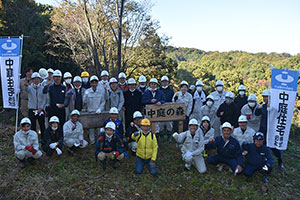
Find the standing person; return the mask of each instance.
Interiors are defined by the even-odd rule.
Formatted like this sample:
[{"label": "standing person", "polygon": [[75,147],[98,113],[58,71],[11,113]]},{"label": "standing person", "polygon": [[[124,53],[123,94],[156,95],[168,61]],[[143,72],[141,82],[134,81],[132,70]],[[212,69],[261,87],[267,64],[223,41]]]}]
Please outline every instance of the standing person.
[{"label": "standing person", "polygon": [[65,109],[68,105],[69,100],[67,96],[67,91],[66,87],[62,83],[61,85],[61,80],[62,74],[60,70],[55,70],[53,74],[53,76],[54,84],[53,84],[49,86],[46,85],[43,90],[44,94],[48,93],[50,100],[50,104],[48,112],[48,118],[51,118],[52,116],[56,116],[59,118],[61,126],[64,124],[66,117]]},{"label": "standing person", "polygon": [[248,121],[248,127],[249,127],[255,130],[256,133],[258,131],[260,126],[261,116],[254,115],[256,111],[260,105],[261,104],[257,103],[257,99],[255,94],[250,94],[248,97],[248,103],[243,106],[241,110],[241,114],[246,116]]},{"label": "standing person", "polygon": [[[214,128],[215,132],[215,137],[220,135],[217,135],[216,133],[216,129],[220,129],[220,127],[218,126],[216,126],[216,121],[217,117],[216,112],[217,114],[217,109],[214,105],[214,97],[211,95],[209,95],[208,94],[206,103],[201,108],[201,115],[202,113],[201,120],[204,116],[208,116],[209,117],[211,126]],[[219,130],[218,132],[220,132]]]},{"label": "standing person", "polygon": [[120,72],[122,73],[119,73],[118,78],[119,83],[118,81],[118,87],[124,92],[128,90],[128,85],[126,80],[126,76],[124,72]]},{"label": "standing person", "polygon": [[72,96],[70,96],[70,106],[69,106],[71,110],[77,109],[75,110],[81,111],[83,108],[83,97],[85,93],[86,89],[82,87],[82,80],[79,76],[75,76],[73,80],[74,87],[71,91]]},{"label": "standing person", "polygon": [[32,83],[31,77],[33,73],[33,72],[32,68],[27,68],[24,70],[25,76],[25,77],[21,79],[20,80],[20,110],[23,116],[24,117],[28,117],[28,94],[25,90],[24,82],[25,83],[27,81],[29,85]]},{"label": "standing person", "polygon": [[54,152],[55,150],[57,154],[60,155],[62,154],[62,147],[64,138],[63,137],[63,130],[62,126],[64,125],[59,126],[59,124],[60,122],[58,117],[54,116],[52,116],[49,121],[49,126],[46,130],[43,137],[42,142],[42,148],[46,153],[45,160],[47,161],[49,157],[51,157]]},{"label": "standing person", "polygon": [[143,95],[144,93],[148,87],[147,86],[147,82],[146,84],[147,80],[146,77],[142,75],[141,75],[138,80],[139,84],[137,88]]},{"label": "standing person", "polygon": [[101,90],[103,92],[105,100],[106,101],[104,109],[105,111],[109,111],[110,107],[109,102],[109,95],[108,90],[110,89],[109,78],[109,73],[105,70],[104,69],[101,73],[100,78],[101,79],[98,84],[98,90]]},{"label": "standing person", "polygon": [[173,136],[177,143],[182,143],[181,151],[182,153],[182,158],[185,162],[185,166],[184,171],[189,171],[192,165],[193,164],[194,164],[199,173],[205,173],[206,171],[206,167],[202,153],[204,149],[204,140],[203,136],[199,130],[198,127],[198,121],[195,119],[191,119],[189,122],[189,130],[179,134],[174,132]]},{"label": "standing person", "polygon": [[[156,124],[159,132],[159,137],[162,143],[163,141],[164,143],[164,135],[163,133],[165,128],[166,128],[168,140],[170,142],[172,141],[172,137],[173,123],[172,121],[169,121],[165,122],[159,122]],[[158,89],[164,93],[166,100],[167,103],[172,102],[172,99],[174,95],[174,91],[169,85],[169,79],[167,76],[163,76],[161,79],[161,87]]]},{"label": "standing person", "polygon": [[[183,123],[183,131],[185,131],[188,129],[189,117],[191,113],[192,106],[193,100],[193,98],[191,94],[187,92],[189,84],[185,81],[182,81],[180,84],[180,91],[176,92],[173,97],[172,101],[175,102],[177,102],[184,103],[186,107],[185,119],[186,118]],[[176,129],[174,130],[178,130],[178,122],[176,122]]]},{"label": "standing person", "polygon": [[196,89],[194,93],[192,94],[193,96],[193,103],[191,112],[190,119],[195,119],[199,121],[197,122],[200,122],[202,117],[201,108],[206,101],[206,95],[204,91],[203,90],[204,85],[202,81],[198,80],[196,83]]},{"label": "standing person", "polygon": [[237,107],[239,112],[238,115],[239,117],[241,114],[241,110],[244,105],[247,104],[248,101],[247,100],[248,96],[246,94],[246,87],[244,85],[240,85],[238,88],[238,95],[234,100],[235,103]]},{"label": "standing person", "polygon": [[[261,131],[264,135],[264,138],[267,138],[268,122],[268,111],[270,106],[269,101],[270,96],[271,94],[269,90],[264,90],[262,94],[264,103],[263,105],[259,105],[256,110],[255,113],[256,116],[260,116],[261,118],[259,130],[260,133]],[[281,151],[275,148],[270,148],[273,153],[277,159],[278,160],[278,164],[280,169],[284,169],[284,165],[283,163]],[[266,144],[266,140],[264,140],[264,144]]]},{"label": "standing person", "polygon": [[140,111],[141,113],[143,109],[142,98],[142,93],[138,90],[136,88],[136,81],[132,78],[131,77],[128,81],[128,90],[124,92],[124,105],[123,110],[125,110],[125,124],[126,130],[129,126],[130,122],[134,121],[133,120],[133,115],[135,111]]},{"label": "standing person", "polygon": [[81,73],[82,85],[83,88],[88,89],[92,86],[90,86],[89,78],[90,76],[88,72],[86,71],[85,71]]},{"label": "standing person", "polygon": [[232,137],[234,137],[237,141],[238,139],[239,144],[242,145],[242,143],[246,141],[246,142],[251,143],[253,139],[255,132],[252,128],[248,127],[247,124],[248,121],[246,117],[247,116],[241,115],[238,120],[239,127],[234,129],[233,134],[232,132]]},{"label": "standing person", "polygon": [[157,169],[155,161],[156,161],[157,157],[158,149],[157,140],[155,134],[151,133],[150,128],[151,123],[149,119],[146,118],[141,121],[141,130],[132,134],[131,138],[137,142],[137,151],[136,156],[135,173],[138,174],[142,174],[144,166],[146,165],[149,171],[152,175],[156,175],[157,173]]},{"label": "standing person", "polygon": [[[92,76],[90,79],[91,84],[91,88],[87,89],[84,95],[83,100],[84,105],[86,105],[87,109],[87,111],[92,113],[96,112],[97,113],[102,113],[100,112],[104,111],[105,105],[105,99],[103,90],[99,89],[98,84],[99,78],[98,80],[97,76]],[[95,130],[98,134],[99,133],[99,129],[89,129],[89,135],[90,143],[93,144],[95,143]]]},{"label": "standing person", "polygon": [[108,102],[109,108],[110,110],[113,106],[114,107],[118,109],[119,116],[118,117],[122,122],[126,120],[123,119],[123,114],[120,114],[120,113],[122,110],[124,103],[124,96],[122,91],[118,86],[118,82],[115,78],[111,78],[109,82],[110,88],[108,92],[109,98]]},{"label": "standing person", "polygon": [[136,155],[136,151],[137,145],[136,141],[132,140],[131,136],[135,133],[140,131],[141,129],[140,124],[143,117],[142,113],[139,111],[135,111],[133,115],[133,120],[127,128],[125,135],[126,139],[126,143],[128,144],[128,148],[132,151],[132,155],[134,156]]},{"label": "standing person", "polygon": [[14,136],[14,144],[15,154],[16,158],[20,161],[19,166],[21,168],[25,168],[25,163],[26,159],[27,159],[29,163],[34,164],[34,160],[39,158],[42,156],[42,152],[39,150],[39,146],[38,137],[36,132],[32,130],[30,130],[31,122],[29,118],[23,118],[20,123],[21,128]]},{"label": "standing person", "polygon": [[44,110],[46,103],[46,98],[47,96],[43,93],[43,89],[44,87],[40,84],[41,78],[39,73],[35,72],[32,75],[32,84],[30,84],[26,81],[24,82],[25,88],[25,90],[28,94],[28,114],[29,118],[31,121],[31,126],[32,130],[36,131],[36,120],[38,120],[42,138],[45,130],[45,110]]},{"label": "standing person", "polygon": [[225,102],[220,105],[218,110],[217,111],[217,116],[219,117],[222,124],[226,122],[228,122],[234,126],[234,127],[238,127],[238,110],[233,100],[234,96],[235,95],[231,92],[227,92],[225,96]]},{"label": "standing person", "polygon": [[48,80],[48,75],[49,77],[48,71],[44,68],[40,68],[38,73],[39,73],[41,79],[40,82],[41,83],[43,84],[44,81],[46,82],[44,84],[47,84]]},{"label": "standing person", "polygon": [[65,72],[63,77],[64,79],[63,85],[64,84],[66,86],[68,98],[68,106],[65,107],[66,117],[65,121],[67,121],[69,119],[69,115],[72,109],[70,108],[71,104],[71,96],[73,95],[72,91],[74,87],[73,88],[72,81],[72,74],[69,72]]}]

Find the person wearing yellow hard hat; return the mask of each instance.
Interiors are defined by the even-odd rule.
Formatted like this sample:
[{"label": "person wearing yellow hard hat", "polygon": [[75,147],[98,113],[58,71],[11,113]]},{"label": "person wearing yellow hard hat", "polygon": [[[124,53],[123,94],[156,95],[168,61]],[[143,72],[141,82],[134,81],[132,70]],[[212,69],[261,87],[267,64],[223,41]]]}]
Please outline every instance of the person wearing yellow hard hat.
[{"label": "person wearing yellow hard hat", "polygon": [[145,118],[141,121],[140,126],[141,124],[141,130],[132,134],[131,138],[137,142],[136,162],[135,169],[135,173],[140,175],[143,171],[144,166],[146,165],[149,171],[152,175],[156,175],[157,173],[157,169],[155,161],[156,161],[158,149],[157,140],[155,134],[151,133],[150,128],[151,123],[149,119]]},{"label": "person wearing yellow hard hat", "polygon": [[90,76],[88,72],[86,71],[85,71],[81,73],[82,84],[82,88],[83,88],[87,89],[91,87],[90,85],[89,78]]}]

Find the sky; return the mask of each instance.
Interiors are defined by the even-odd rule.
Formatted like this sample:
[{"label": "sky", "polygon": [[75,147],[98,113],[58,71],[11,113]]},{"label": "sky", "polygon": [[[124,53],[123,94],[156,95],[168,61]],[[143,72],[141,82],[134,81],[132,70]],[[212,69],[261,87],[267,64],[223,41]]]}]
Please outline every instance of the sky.
[{"label": "sky", "polygon": [[[261,52],[266,52],[289,53],[293,55],[300,53],[300,0],[152,0],[153,5],[151,13],[152,17],[160,22],[159,34],[167,36],[171,38],[169,44],[178,47],[185,47],[196,48],[207,51],[222,51],[240,50],[254,53]],[[54,0],[37,0],[37,2],[53,4]]]}]

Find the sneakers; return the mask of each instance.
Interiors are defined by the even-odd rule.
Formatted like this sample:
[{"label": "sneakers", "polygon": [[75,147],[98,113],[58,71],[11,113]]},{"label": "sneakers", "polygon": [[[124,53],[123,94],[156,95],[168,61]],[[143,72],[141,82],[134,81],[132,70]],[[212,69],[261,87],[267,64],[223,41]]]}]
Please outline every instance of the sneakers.
[{"label": "sneakers", "polygon": [[283,164],[283,162],[281,158],[279,158],[278,161],[279,169],[284,169],[285,168]]},{"label": "sneakers", "polygon": [[19,164],[19,168],[21,168],[22,169],[26,167],[24,161],[25,160],[20,160]]},{"label": "sneakers", "polygon": [[222,172],[224,165],[221,164],[218,168],[217,170],[220,172]]},{"label": "sneakers", "polygon": [[265,177],[263,177],[263,181],[264,183],[268,183],[270,181]]},{"label": "sneakers", "polygon": [[73,156],[72,157],[76,154],[74,152],[71,148],[67,148],[67,149],[69,156]]},{"label": "sneakers", "polygon": [[119,166],[117,162],[119,161],[116,160],[110,160],[109,162],[113,169],[115,169],[119,168]]},{"label": "sneakers", "polygon": [[184,167],[184,171],[186,172],[191,170],[186,167]]}]

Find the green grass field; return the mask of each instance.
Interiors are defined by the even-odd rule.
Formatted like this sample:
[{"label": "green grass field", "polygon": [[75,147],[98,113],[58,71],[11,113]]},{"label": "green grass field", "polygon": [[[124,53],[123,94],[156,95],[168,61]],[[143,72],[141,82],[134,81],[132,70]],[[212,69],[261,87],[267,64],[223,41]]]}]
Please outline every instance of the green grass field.
[{"label": "green grass field", "polygon": [[[164,143],[160,145],[157,162],[159,175],[154,177],[148,173],[145,167],[145,173],[141,175],[136,175],[133,173],[135,162],[134,156],[122,161],[120,169],[114,170],[109,166],[104,173],[99,164],[95,162],[94,155],[94,150],[95,146],[88,146],[88,148],[76,152],[76,157],[69,157],[65,150],[63,155],[59,157],[56,155],[51,158],[48,165],[39,160],[34,167],[28,164],[25,169],[18,169],[18,162],[14,156],[13,143],[13,131],[11,127],[2,127],[0,131],[1,137],[0,150],[0,199],[300,199],[300,178],[299,171],[300,167],[299,160],[300,152],[299,147],[299,136],[293,136],[289,145],[289,149],[283,153],[286,169],[279,171],[276,158],[274,165],[274,169],[269,178],[270,182],[266,185],[262,185],[262,178],[260,174],[256,174],[253,178],[247,180],[242,174],[235,177],[227,170],[220,172],[213,166],[208,166],[208,171],[204,174],[199,174],[194,167],[190,172],[183,172],[184,163],[181,159],[181,154],[174,144]],[[262,193],[261,187],[268,188],[268,192]]]}]

